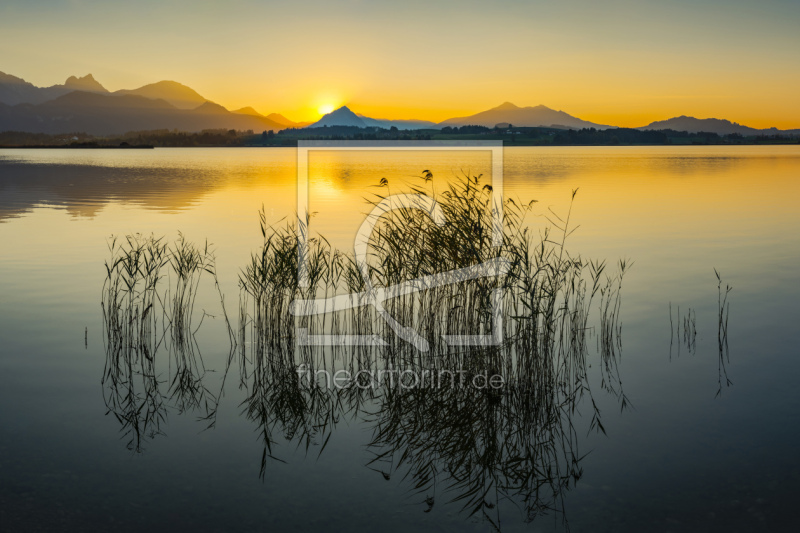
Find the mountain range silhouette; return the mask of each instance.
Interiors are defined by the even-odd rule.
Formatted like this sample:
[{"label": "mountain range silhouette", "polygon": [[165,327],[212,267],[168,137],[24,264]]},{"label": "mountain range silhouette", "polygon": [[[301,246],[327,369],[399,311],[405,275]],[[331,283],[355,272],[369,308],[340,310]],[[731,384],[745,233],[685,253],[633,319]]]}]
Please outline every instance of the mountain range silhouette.
[{"label": "mountain range silhouette", "polygon": [[[0,131],[13,131],[53,134],[75,132],[83,132],[93,135],[113,135],[136,131],[166,129],[193,132],[208,129],[228,129],[261,131],[308,127],[343,126],[409,129],[437,129],[470,125],[512,127],[550,127],[564,129],[580,129],[585,128],[608,129],[616,126],[593,123],[543,105],[520,107],[510,102],[468,116],[451,118],[438,123],[422,120],[398,120],[370,118],[343,106],[325,115],[314,123],[292,121],[278,113],[264,115],[249,106],[232,111],[205,98],[192,88],[174,81],[164,80],[134,89],[110,92],[90,74],[81,77],[71,76],[61,85],[38,87],[18,77],[0,71]],[[679,131],[750,135],[765,134],[798,134],[800,130],[756,129],[725,120],[712,118],[704,119],[680,116],[642,126],[641,130],[671,129]]]}]

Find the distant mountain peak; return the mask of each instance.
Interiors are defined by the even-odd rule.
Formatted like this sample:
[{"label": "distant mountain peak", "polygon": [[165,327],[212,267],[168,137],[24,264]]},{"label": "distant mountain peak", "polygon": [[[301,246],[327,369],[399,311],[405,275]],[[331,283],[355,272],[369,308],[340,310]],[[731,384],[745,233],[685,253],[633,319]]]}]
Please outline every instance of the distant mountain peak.
[{"label": "distant mountain peak", "polygon": [[367,127],[365,122],[345,105],[325,115],[318,121],[308,127],[343,126]]},{"label": "distant mountain peak", "polygon": [[133,90],[121,90],[114,93],[119,95],[132,94],[154,99],[162,99],[181,109],[194,109],[206,102],[206,99],[191,88],[178,82],[170,80],[163,80],[158,82],[146,85]]},{"label": "distant mountain peak", "polygon": [[91,73],[79,78],[75,76],[71,76],[64,82],[64,87],[73,90],[78,90],[96,92],[109,92],[98,82],[97,82]]},{"label": "distant mountain peak", "polygon": [[[296,127],[298,123],[295,122],[278,113],[271,113],[265,117],[283,126],[292,127]],[[306,125],[311,123],[305,123]]]},{"label": "distant mountain peak", "polygon": [[256,111],[253,107],[248,106],[232,111],[234,113],[247,115],[254,116],[263,116],[262,114]]},{"label": "distant mountain peak", "polygon": [[33,87],[33,85],[27,82],[23,79],[0,71],[0,83],[18,84],[25,85],[29,85]]},{"label": "distant mountain peak", "polygon": [[562,111],[557,111],[543,105],[520,107],[510,102],[505,102],[500,106],[465,117],[452,118],[439,123],[441,127],[451,126],[479,125],[491,128],[499,124],[512,124],[516,127],[555,127],[561,129],[571,128],[576,129],[594,127],[600,129],[610,128],[607,126],[594,123],[580,119]]},{"label": "distant mountain peak", "polygon": [[210,101],[206,101],[199,106],[193,109],[193,111],[203,113],[217,113],[226,114],[230,113],[225,107]]},{"label": "distant mountain peak", "polygon": [[96,81],[91,73],[90,73],[82,77],[69,76],[64,84],[64,85],[68,85],[76,83],[85,82],[85,81],[96,82]]},{"label": "distant mountain peak", "polygon": [[149,88],[157,88],[177,90],[191,91],[192,93],[197,94],[195,91],[186,85],[176,81],[170,80],[162,80],[157,82],[146,85],[140,88],[141,89],[146,87]]},{"label": "distant mountain peak", "polygon": [[656,121],[637,129],[644,130],[654,130],[671,129],[677,131],[686,131],[692,133],[704,132],[715,133],[721,135],[731,134],[754,135],[762,131],[757,129],[741,125],[741,124],[724,119],[711,118],[701,119],[690,116],[683,115],[660,121]]}]

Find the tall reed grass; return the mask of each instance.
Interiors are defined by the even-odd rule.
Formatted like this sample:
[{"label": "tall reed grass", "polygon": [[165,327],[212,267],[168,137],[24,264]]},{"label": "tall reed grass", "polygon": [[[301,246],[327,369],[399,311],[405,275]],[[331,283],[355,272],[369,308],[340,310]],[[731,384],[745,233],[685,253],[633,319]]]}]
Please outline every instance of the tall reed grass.
[{"label": "tall reed grass", "polygon": [[[214,254],[208,247],[198,248],[181,235],[172,246],[162,238],[137,234],[109,240],[110,260],[105,263],[106,275],[103,287],[101,305],[103,312],[106,360],[102,381],[106,406],[120,423],[131,450],[140,452],[144,441],[162,432],[161,425],[166,418],[168,403],[175,405],[179,412],[203,409],[206,414],[215,408],[217,399],[202,382],[206,369],[194,335],[205,317],[205,312],[196,328],[193,324],[198,287],[203,274],[211,276],[220,295],[223,315],[233,338],[216,275]],[[162,346],[168,354],[167,361],[159,361],[156,355]],[[165,372],[168,379],[168,386],[162,386]]]},{"label": "tall reed grass", "polygon": [[[575,411],[582,405],[589,407],[588,429],[605,432],[591,382],[590,336],[596,336],[599,387],[627,406],[617,365],[622,349],[620,317],[622,278],[631,265],[621,260],[612,273],[603,261],[586,260],[568,250],[571,211],[562,218],[552,212],[547,227],[536,232],[528,219],[534,204],[505,200],[502,245],[492,246],[491,188],[478,176],[465,176],[438,192],[424,174],[421,183],[407,192],[434,199],[444,215],[444,223],[413,207],[398,208],[380,217],[369,236],[366,269],[353,255],[336,249],[322,237],[306,236],[307,224],[300,228],[306,244],[301,243],[296,225],[268,226],[263,210],[259,216],[264,243],[240,274],[240,384],[247,392],[243,413],[257,423],[264,446],[261,474],[265,474],[280,436],[320,455],[340,420],[357,417],[373,427],[371,466],[389,479],[398,470],[428,507],[445,494],[471,515],[478,514],[499,527],[498,503],[508,497],[521,504],[528,518],[561,508],[563,493],[582,476]],[[314,378],[318,371],[360,373],[397,368],[418,373],[459,370],[468,381],[479,375],[502,375],[505,385],[498,391],[467,386],[407,387],[399,385],[333,387]],[[297,313],[296,301],[393,287],[402,287],[382,304],[392,320],[424,339],[427,350],[399,338],[373,306],[347,308],[320,315]],[[501,260],[505,266],[494,275],[442,286],[413,281]],[[499,333],[500,344],[466,345],[452,340]],[[303,345],[307,335],[327,335],[335,344],[327,347]],[[385,343],[340,344],[355,335],[378,339]],[[305,260],[306,286],[298,281],[299,259]],[[372,204],[378,206],[386,197],[377,194]],[[300,367],[312,378],[304,380]]]},{"label": "tall reed grass", "polygon": [[728,296],[732,289],[730,285],[726,283],[723,291],[722,285],[721,276],[715,268],[714,270],[718,283],[718,369],[718,390],[716,396],[722,395],[723,381],[726,387],[730,387],[732,383],[728,376],[727,370],[727,366],[730,362],[728,340],[728,320],[730,305],[728,301]]},{"label": "tall reed grass", "polygon": [[[102,301],[105,328],[106,360],[103,382],[107,407],[119,419],[131,450],[140,451],[145,440],[159,433],[169,407],[196,412],[213,427],[227,374],[236,363],[243,396],[242,413],[256,425],[263,445],[260,474],[265,479],[273,461],[283,461],[279,444],[286,440],[319,458],[342,421],[356,420],[372,429],[369,466],[388,480],[400,476],[428,511],[443,499],[499,528],[501,503],[515,501],[528,519],[563,510],[563,495],[582,475],[579,441],[583,430],[604,432],[596,387],[626,407],[618,366],[622,349],[620,316],[622,280],[630,265],[621,260],[612,271],[605,262],[584,259],[568,250],[572,205],[564,218],[551,211],[538,231],[529,218],[535,204],[506,199],[501,243],[495,247],[490,187],[478,176],[466,175],[437,192],[429,172],[405,192],[438,209],[437,214],[410,206],[390,211],[373,221],[362,261],[352,253],[337,250],[323,237],[307,235],[308,222],[270,227],[263,209],[259,215],[263,244],[240,272],[239,322],[235,332],[229,321],[216,274],[214,253],[181,237],[172,245],[159,238],[136,235],[111,241]],[[194,309],[202,277],[213,278],[232,346],[218,394],[211,394],[205,381],[206,369],[194,336],[207,314],[198,319]],[[453,376],[432,386],[410,386],[401,379],[375,383],[366,377],[384,371]],[[372,304],[343,306],[321,314],[303,312],[312,299]],[[343,371],[358,379],[340,387],[318,377]],[[479,377],[500,376],[502,387],[474,387]],[[156,355],[162,347],[168,353],[167,380],[162,375],[164,360]],[[308,340],[324,334],[331,346],[310,345]],[[379,305],[366,297],[384,291]],[[380,206],[387,198],[376,194],[372,206]],[[466,273],[482,271],[476,279]]]}]

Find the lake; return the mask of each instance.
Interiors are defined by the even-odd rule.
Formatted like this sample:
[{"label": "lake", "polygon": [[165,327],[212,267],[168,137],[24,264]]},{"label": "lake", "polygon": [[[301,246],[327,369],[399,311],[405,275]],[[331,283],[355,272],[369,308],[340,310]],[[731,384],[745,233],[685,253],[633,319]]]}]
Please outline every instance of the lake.
[{"label": "lake", "polygon": [[[0,511],[3,530],[396,531],[593,531],[791,531],[797,522],[793,508],[798,496],[800,417],[798,327],[800,316],[800,146],[661,146],[657,147],[506,147],[503,151],[503,191],[519,205],[531,203],[525,224],[535,236],[569,213],[568,254],[605,261],[608,272],[627,260],[612,336],[614,386],[608,391],[606,340],[596,319],[602,303],[598,294],[586,332],[586,382],[592,393],[561,407],[556,426],[547,426],[577,474],[554,484],[546,459],[561,461],[552,449],[528,462],[534,478],[549,480],[536,491],[519,477],[518,466],[541,442],[518,440],[513,430],[496,442],[498,449],[489,458],[485,435],[500,435],[486,420],[471,420],[484,436],[456,452],[437,439],[453,438],[468,410],[446,411],[450,397],[372,395],[364,399],[329,394],[307,419],[279,395],[281,380],[261,384],[262,404],[253,401],[256,354],[251,322],[240,320],[240,275],[263,245],[259,211],[268,227],[283,228],[297,213],[297,154],[296,149],[0,150]],[[182,364],[168,341],[147,354],[158,361],[147,389],[127,408],[123,405],[128,381],[109,378],[110,353],[106,282],[111,236],[135,235],[162,237],[172,247],[179,239],[213,251],[218,290],[207,274],[199,280],[191,327],[190,393],[174,384]],[[492,176],[492,158],[487,151],[316,151],[308,156],[310,233],[349,253],[374,199],[423,186],[438,193],[467,175]],[[505,411],[504,424],[524,426],[530,405]],[[480,474],[487,493],[470,492],[474,475]],[[409,428],[419,428],[425,439],[408,441]],[[169,327],[159,317],[155,339]],[[286,332],[280,328],[266,340],[279,340]],[[592,421],[595,412],[602,415],[602,431]]]}]

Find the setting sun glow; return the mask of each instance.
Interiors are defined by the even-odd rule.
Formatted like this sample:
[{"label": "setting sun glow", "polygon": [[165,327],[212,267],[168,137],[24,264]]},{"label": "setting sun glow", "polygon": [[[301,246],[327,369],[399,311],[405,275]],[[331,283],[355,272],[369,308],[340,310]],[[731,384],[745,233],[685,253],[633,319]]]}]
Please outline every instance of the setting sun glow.
[{"label": "setting sun glow", "polygon": [[[623,1],[625,17],[590,0],[553,2],[509,0],[499,9],[492,3],[432,2],[408,9],[388,0],[369,2],[314,0],[303,2],[232,0],[227,3],[143,0],[148,7],[130,11],[123,2],[108,6],[99,0],[66,1],[33,2],[5,0],[0,1],[0,70],[41,87],[62,83],[69,76],[90,74],[109,91],[130,90],[164,80],[176,81],[198,92],[200,97],[232,110],[250,107],[294,121],[312,122],[343,105],[370,118],[439,121],[472,115],[510,101],[520,107],[543,105],[598,124],[634,128],[680,116],[726,119],[754,128],[800,129],[800,61],[796,52],[800,44],[800,1],[766,0],[758,10],[749,0]],[[292,44],[264,57],[260,39],[265,20],[276,21],[270,28],[270,42]],[[129,47],[97,46],[97,42],[136,43]],[[150,28],[154,38],[143,39],[139,28]],[[471,32],[493,37],[464,39]],[[510,42],[501,36],[531,36]],[[90,57],[74,52],[91,49]],[[210,35],[238,38],[206,39]]]}]

